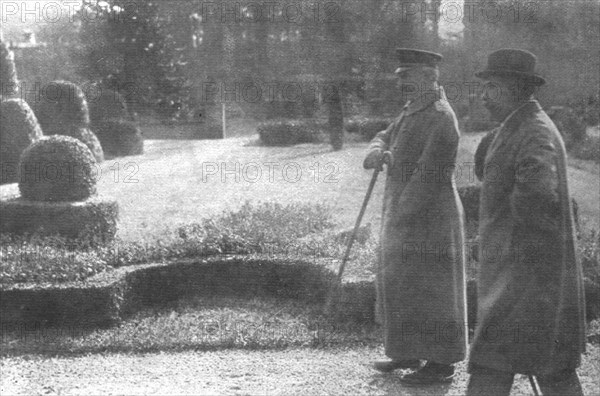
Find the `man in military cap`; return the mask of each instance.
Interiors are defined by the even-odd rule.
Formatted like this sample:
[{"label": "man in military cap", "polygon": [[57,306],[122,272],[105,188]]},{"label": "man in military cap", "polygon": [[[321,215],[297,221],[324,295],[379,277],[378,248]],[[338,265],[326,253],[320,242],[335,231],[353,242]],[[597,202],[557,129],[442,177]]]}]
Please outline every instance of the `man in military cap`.
[{"label": "man in military cap", "polygon": [[535,376],[544,395],[583,395],[576,370],[585,347],[585,317],[582,270],[575,253],[574,223],[567,179],[567,169],[564,143],[558,130],[533,96],[535,90],[546,82],[535,70],[536,58],[531,52],[514,49],[501,49],[489,55],[487,68],[475,75],[487,81],[482,99],[491,116],[502,124],[482,140],[476,156],[476,173],[482,180],[479,226],[481,262],[478,277],[478,305],[477,324],[470,354],[468,395],[509,395],[515,373]]},{"label": "man in military cap", "polygon": [[375,369],[384,372],[409,368],[417,369],[401,377],[402,381],[409,384],[428,384],[450,382],[454,374],[453,364],[465,358],[467,344],[464,259],[463,250],[463,211],[455,185],[454,172],[459,136],[456,117],[446,98],[442,87],[438,85],[438,65],[443,57],[439,54],[413,49],[397,49],[400,66],[396,71],[401,92],[409,100],[397,119],[384,131],[378,133],[371,143],[363,165],[367,169],[381,167],[385,157],[384,152],[390,152],[392,160],[388,164],[384,198],[381,237],[381,250],[377,275],[378,310],[383,324],[385,353],[390,360],[375,362]]}]

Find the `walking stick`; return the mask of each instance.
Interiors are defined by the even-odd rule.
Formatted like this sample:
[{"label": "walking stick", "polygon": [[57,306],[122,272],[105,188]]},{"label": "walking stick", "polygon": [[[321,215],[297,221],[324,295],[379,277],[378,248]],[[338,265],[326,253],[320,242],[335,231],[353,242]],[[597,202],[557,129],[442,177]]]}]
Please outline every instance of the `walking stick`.
[{"label": "walking stick", "polygon": [[383,169],[384,163],[390,165],[392,158],[390,152],[386,151],[383,155],[382,161],[380,165],[376,167],[373,173],[357,219],[352,233],[347,245],[342,261],[338,270],[337,279],[330,292],[325,307],[325,312],[328,316],[332,314],[336,305],[340,298],[342,277],[347,262],[349,258],[351,249],[358,232],[365,211],[379,174]]},{"label": "walking stick", "polygon": [[533,390],[535,396],[539,396],[539,393],[536,384],[532,375],[528,375],[529,381]]}]

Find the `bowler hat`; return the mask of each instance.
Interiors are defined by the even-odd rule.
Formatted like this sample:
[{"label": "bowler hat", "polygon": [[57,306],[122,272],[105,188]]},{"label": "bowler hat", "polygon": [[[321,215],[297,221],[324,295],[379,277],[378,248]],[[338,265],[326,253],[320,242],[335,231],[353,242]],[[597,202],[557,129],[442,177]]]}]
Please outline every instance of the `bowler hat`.
[{"label": "bowler hat", "polygon": [[543,85],[546,80],[535,72],[536,60],[536,56],[532,53],[528,51],[517,49],[501,49],[491,53],[488,57],[488,61],[486,69],[474,74],[480,78],[485,79],[491,76],[500,76],[515,77],[523,79],[536,85]]},{"label": "bowler hat", "polygon": [[394,73],[399,73],[414,67],[419,66],[437,67],[437,64],[444,58],[441,54],[423,50],[404,48],[397,48],[396,51],[399,61],[399,66]]}]

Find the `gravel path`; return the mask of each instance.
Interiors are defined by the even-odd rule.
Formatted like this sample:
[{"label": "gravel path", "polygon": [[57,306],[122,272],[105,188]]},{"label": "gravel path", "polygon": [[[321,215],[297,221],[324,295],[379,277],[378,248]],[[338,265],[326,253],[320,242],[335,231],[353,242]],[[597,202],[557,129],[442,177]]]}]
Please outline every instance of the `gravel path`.
[{"label": "gravel path", "polygon": [[[398,374],[380,374],[370,368],[370,362],[381,358],[382,349],[371,347],[356,347],[349,349],[292,349],[276,351],[257,351],[225,350],[213,352],[194,352],[139,354],[101,354],[77,357],[57,358],[33,356],[6,358],[0,361],[0,391],[1,395],[24,394],[108,394],[147,395],[151,394],[172,395],[176,394],[263,395],[297,394],[308,395],[409,395],[413,396],[454,395],[464,394],[467,379],[464,362],[459,365],[457,378],[450,385],[413,388],[402,385],[398,380]],[[580,373],[587,395],[600,395],[600,370],[598,346],[590,346]],[[511,395],[531,395],[531,389],[523,376],[516,379]]]}]

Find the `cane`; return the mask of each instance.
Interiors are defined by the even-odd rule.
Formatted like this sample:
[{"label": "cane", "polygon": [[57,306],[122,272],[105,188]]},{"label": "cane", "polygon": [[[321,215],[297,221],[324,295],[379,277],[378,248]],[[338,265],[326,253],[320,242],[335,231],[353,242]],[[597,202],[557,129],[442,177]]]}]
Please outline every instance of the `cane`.
[{"label": "cane", "polygon": [[539,393],[536,384],[532,375],[528,375],[529,381],[533,390],[535,396],[539,396]]},{"label": "cane", "polygon": [[335,307],[340,298],[342,277],[347,262],[349,258],[351,249],[358,232],[364,214],[371,195],[377,180],[378,175],[383,169],[383,164],[391,165],[392,157],[390,152],[387,151],[383,153],[382,163],[377,167],[376,167],[373,173],[357,219],[352,233],[347,245],[342,261],[338,270],[336,282],[332,287],[325,306],[325,312],[329,317],[333,312]]}]

